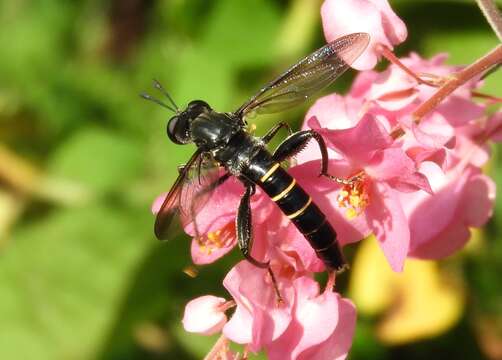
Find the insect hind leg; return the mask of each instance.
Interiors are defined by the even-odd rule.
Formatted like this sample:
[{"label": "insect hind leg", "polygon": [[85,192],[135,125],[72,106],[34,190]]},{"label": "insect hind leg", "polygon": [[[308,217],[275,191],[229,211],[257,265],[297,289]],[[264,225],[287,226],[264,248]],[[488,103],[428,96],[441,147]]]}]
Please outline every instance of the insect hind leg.
[{"label": "insect hind leg", "polygon": [[341,184],[350,184],[357,180],[357,177],[346,179],[335,176],[328,173],[328,160],[329,162],[327,147],[324,140],[320,134],[313,130],[307,130],[294,133],[284,140],[273,153],[273,159],[278,162],[281,162],[295,156],[305,148],[310,140],[314,139],[317,143],[321,153],[321,170],[318,176],[324,176]]},{"label": "insect hind leg", "polygon": [[319,175],[328,176],[328,154],[326,145],[321,135],[313,130],[304,130],[292,134],[285,139],[276,149],[273,154],[273,159],[278,162],[281,162],[296,155],[305,148],[310,140],[314,139],[317,143],[321,152],[321,171]]}]

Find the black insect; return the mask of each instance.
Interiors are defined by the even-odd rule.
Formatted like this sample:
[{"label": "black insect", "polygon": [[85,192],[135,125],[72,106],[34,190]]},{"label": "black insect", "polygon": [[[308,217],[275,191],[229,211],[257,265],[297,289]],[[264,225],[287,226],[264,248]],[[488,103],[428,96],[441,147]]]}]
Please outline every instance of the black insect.
[{"label": "black insect", "polygon": [[[322,157],[320,175],[335,178],[328,174],[328,158],[326,146],[322,137],[312,129],[293,133],[286,123],[279,123],[261,137],[255,137],[247,129],[246,116],[253,112],[266,113],[281,111],[304,101],[321,89],[329,85],[355,61],[368,45],[369,35],[365,33],[354,33],[340,38],[322,47],[299,62],[266,86],[236,111],[231,113],[215,112],[205,101],[197,100],[191,101],[185,110],[180,111],[169,95],[157,81],[153,84],[167,96],[172,106],[163,103],[147,94],[141,94],[145,98],[153,101],[177,113],[168,121],[167,136],[176,144],[196,143],[197,149],[187,163],[179,169],[179,175],[158,212],[155,224],[155,234],[160,239],[165,239],[169,236],[168,229],[174,216],[179,213],[186,222],[191,222],[214,190],[232,176],[237,177],[244,185],[246,189],[238,207],[236,221],[236,232],[239,246],[246,259],[260,267],[268,267],[268,263],[261,262],[251,257],[251,246],[252,240],[250,199],[258,185],[273,200],[306,238],[329,270],[341,271],[346,265],[337,241],[337,235],[331,224],[311,198],[296,182],[280,164],[300,151],[313,138],[318,144]],[[290,134],[272,154],[265,147],[281,128],[287,128]]]}]

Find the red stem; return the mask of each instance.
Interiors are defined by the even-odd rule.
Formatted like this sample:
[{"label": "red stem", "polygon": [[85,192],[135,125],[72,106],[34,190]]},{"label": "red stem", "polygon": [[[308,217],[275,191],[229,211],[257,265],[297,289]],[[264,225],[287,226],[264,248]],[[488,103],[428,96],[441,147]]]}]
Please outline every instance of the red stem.
[{"label": "red stem", "polygon": [[400,61],[389,48],[384,45],[380,44],[379,43],[377,51],[390,62],[396,65],[406,73],[413,78],[420,84],[425,84],[433,87],[437,87],[437,84],[434,83],[427,80],[423,79],[414,72]]},{"label": "red stem", "polygon": [[[495,65],[502,63],[502,44],[494,48],[488,53],[470,65],[457,72],[450,75],[447,81],[439,87],[435,94],[416,108],[412,115],[414,122],[418,124],[424,116],[433,110],[448,96],[458,88],[474,77],[483,73]],[[403,128],[397,127],[390,135],[395,139],[401,136],[404,132]]]},{"label": "red stem", "polygon": [[220,353],[221,355],[222,351],[226,351],[226,348],[228,344],[228,341],[224,335],[221,335],[207,355],[204,358],[204,360],[217,360]]}]

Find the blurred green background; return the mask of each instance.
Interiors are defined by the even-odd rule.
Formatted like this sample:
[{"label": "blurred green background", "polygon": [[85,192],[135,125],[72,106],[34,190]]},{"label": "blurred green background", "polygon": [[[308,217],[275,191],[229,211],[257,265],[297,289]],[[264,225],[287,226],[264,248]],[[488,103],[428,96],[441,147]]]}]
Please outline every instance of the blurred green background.
[{"label": "blurred green background", "polygon": [[[240,256],[236,251],[218,263],[202,268],[198,277],[192,280],[181,271],[190,263],[188,238],[181,234],[167,244],[158,242],[153,235],[150,204],[157,194],[167,190],[174,179],[177,165],[184,162],[194,149],[170,144],[164,132],[170,113],[139,98],[138,93],[151,89],[151,78],[157,78],[166,86],[181,107],[193,98],[206,99],[216,110],[232,111],[270,79],[303,56],[323,44],[318,0],[168,0],[4,1],[0,5],[0,359],[201,359],[216,339],[184,333],[180,321],[185,303],[191,298],[208,293],[226,296],[220,281]],[[378,332],[390,308],[377,314],[360,312],[351,359],[440,359],[448,355],[464,359],[502,359],[502,287],[499,275],[502,271],[502,201],[498,201],[492,221],[463,253],[440,264],[441,281],[458,284],[461,310],[445,329],[430,336],[417,335],[413,341],[391,342]],[[428,57],[442,51],[450,53],[451,64],[467,64],[498,43],[473,1],[445,1],[403,0],[390,3],[408,26],[409,40],[396,51],[403,56],[413,49]],[[258,134],[280,119],[298,127],[308,106],[261,120]],[[502,71],[489,77],[483,92],[502,96]],[[489,172],[501,186],[500,148],[494,148],[494,157]],[[345,75],[330,91],[346,91],[354,74]],[[341,283],[340,290],[347,294],[351,273]]]}]

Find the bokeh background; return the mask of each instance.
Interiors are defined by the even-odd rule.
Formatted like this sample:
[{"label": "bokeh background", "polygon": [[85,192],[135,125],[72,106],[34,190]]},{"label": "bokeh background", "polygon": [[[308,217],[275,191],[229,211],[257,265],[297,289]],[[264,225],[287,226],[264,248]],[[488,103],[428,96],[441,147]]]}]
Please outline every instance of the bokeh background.
[{"label": "bokeh background", "polygon": [[[216,339],[184,333],[180,321],[187,300],[208,293],[227,296],[220,281],[240,256],[236,251],[218,263],[202,268],[194,280],[181,271],[190,264],[189,239],[180,231],[170,242],[161,244],[153,236],[150,205],[155,196],[169,188],[177,173],[176,166],[186,161],[194,147],[170,144],[164,130],[170,115],[165,109],[140,99],[138,93],[151,89],[151,78],[157,78],[167,87],[180,107],[195,98],[204,99],[221,111],[234,110],[272,77],[323,43],[318,0],[156,0],[0,1],[0,359],[201,359]],[[502,201],[499,197],[492,220],[461,253],[440,263],[409,261],[404,275],[392,275],[370,239],[348,250],[353,270],[340,280],[339,289],[359,306],[359,318],[351,359],[442,359],[449,355],[461,359],[502,359]],[[413,49],[425,56],[448,51],[451,64],[468,64],[498,43],[473,1],[396,0],[390,2],[409,27],[409,40],[396,51],[403,56]],[[262,133],[278,120],[287,120],[297,129],[308,106],[259,120],[257,132]],[[502,187],[501,147],[494,147],[494,156],[487,170]],[[502,70],[488,78],[483,92],[502,96]],[[330,91],[346,91],[354,74],[345,75]]]}]

